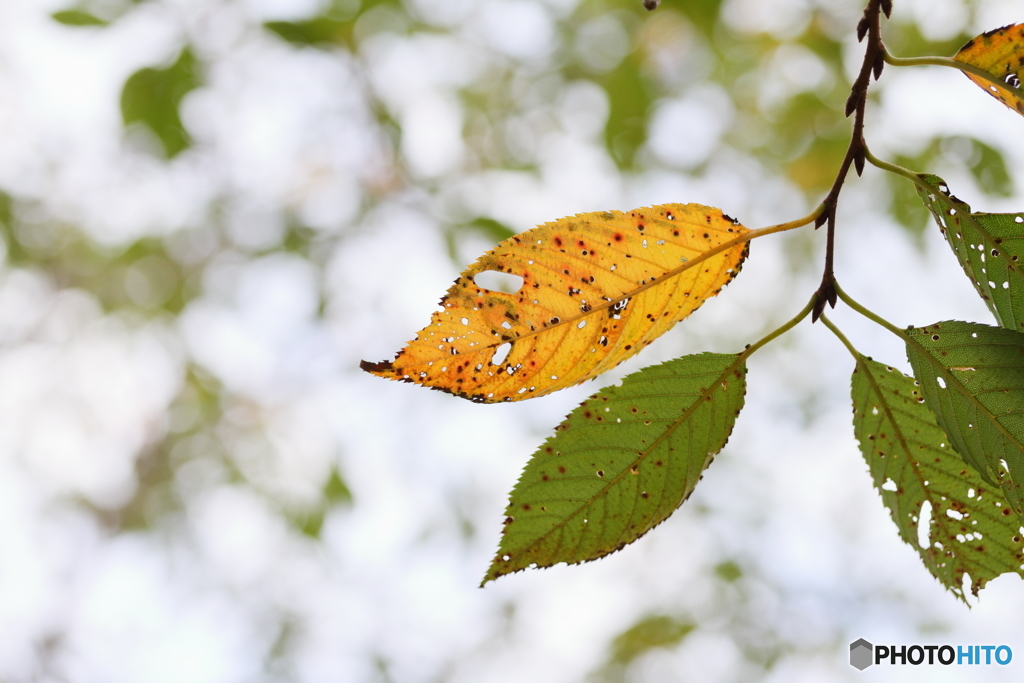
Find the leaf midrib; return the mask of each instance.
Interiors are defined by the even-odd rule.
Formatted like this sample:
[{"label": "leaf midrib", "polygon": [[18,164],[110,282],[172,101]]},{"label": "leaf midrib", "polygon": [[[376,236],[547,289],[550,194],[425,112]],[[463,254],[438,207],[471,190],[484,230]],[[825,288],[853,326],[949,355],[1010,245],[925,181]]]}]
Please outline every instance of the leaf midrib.
[{"label": "leaf midrib", "polygon": [[[587,499],[572,499],[586,501],[576,510],[543,534],[534,538],[528,543],[527,547],[537,544],[563,528],[601,498],[614,486],[620,482],[631,469],[641,463],[666,439],[700,407],[723,379],[744,365],[745,361],[744,354],[737,354],[737,360],[730,364],[716,379],[697,395],[697,399],[646,449],[631,464],[627,466],[617,475],[608,479],[604,487]],[[667,462],[664,480],[668,481],[668,468],[671,462]],[[614,545],[618,545],[624,534],[621,534]],[[633,510],[637,507],[634,503]],[[624,526],[628,529],[628,523]]]}]

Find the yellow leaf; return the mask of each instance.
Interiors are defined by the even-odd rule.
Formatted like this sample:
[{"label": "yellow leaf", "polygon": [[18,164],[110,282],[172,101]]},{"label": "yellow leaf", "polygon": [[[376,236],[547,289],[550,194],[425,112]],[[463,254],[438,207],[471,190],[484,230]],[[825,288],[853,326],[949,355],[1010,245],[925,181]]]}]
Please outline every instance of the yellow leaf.
[{"label": "yellow leaf", "polygon": [[[693,204],[665,204],[624,213],[616,211],[582,214],[542,225],[504,241],[464,271],[441,300],[442,310],[434,313],[430,324],[391,361],[360,364],[364,370],[389,379],[414,382],[479,402],[513,401],[542,395],[591,379],[633,355],[720,291],[738,273],[749,248],[746,241],[709,253],[749,231],[717,208]],[[522,277],[522,286],[513,294],[479,287],[473,278],[490,270]]]},{"label": "yellow leaf", "polygon": [[999,86],[976,75],[965,72],[968,77],[980,87],[1007,106],[1024,116],[1024,102],[1020,88],[1021,78],[1024,73],[1024,24],[1014,24],[987,32],[974,38],[962,47],[953,59],[981,68],[1006,83],[1008,87]]}]

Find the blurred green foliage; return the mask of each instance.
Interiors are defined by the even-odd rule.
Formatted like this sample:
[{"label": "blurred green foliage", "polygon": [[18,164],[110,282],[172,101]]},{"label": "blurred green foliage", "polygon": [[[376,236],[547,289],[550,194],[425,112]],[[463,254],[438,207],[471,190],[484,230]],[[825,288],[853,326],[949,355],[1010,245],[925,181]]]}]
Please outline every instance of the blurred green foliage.
[{"label": "blurred green foliage", "polygon": [[920,28],[916,23],[898,22],[886,22],[883,32],[883,39],[888,50],[892,53],[901,57],[908,57],[924,55],[952,56],[969,40],[973,37],[973,34],[963,32],[948,39],[936,41],[926,38],[921,32]]},{"label": "blurred green foliage", "polygon": [[81,27],[86,26],[107,26],[109,22],[98,17],[85,10],[79,9],[70,9],[55,12],[50,16],[57,22],[65,25]]},{"label": "blurred green foliage", "polygon": [[727,583],[731,583],[740,579],[743,575],[743,571],[739,564],[732,560],[728,560],[715,565],[715,572],[716,576]]},{"label": "blurred green foliage", "polygon": [[301,512],[289,514],[289,518],[302,533],[313,538],[319,538],[326,515],[333,508],[339,506],[347,506],[353,504],[353,496],[337,467],[334,467],[323,485],[319,502],[312,509]]},{"label": "blurred green foliage", "polygon": [[[1013,193],[1013,182],[1003,156],[999,150],[976,138],[968,136],[940,136],[932,138],[917,154],[894,156],[894,163],[916,172],[948,173],[960,169],[968,171],[982,192],[995,196],[1007,197]],[[911,234],[919,237],[931,224],[931,215],[921,202],[914,184],[894,174],[886,174],[886,181],[890,190],[890,212]]]},{"label": "blurred green foliage", "polygon": [[456,265],[460,265],[460,257],[458,253],[458,242],[460,238],[470,234],[477,234],[494,243],[500,242],[513,236],[517,232],[506,225],[491,218],[483,217],[478,217],[466,224],[449,226],[444,229],[444,238],[449,256]]},{"label": "blurred green foliage", "polygon": [[636,152],[646,139],[647,118],[655,99],[655,91],[641,71],[641,63],[637,55],[633,53],[623,60],[620,65],[607,74],[597,77],[596,81],[605,89],[609,97],[609,114],[604,137],[606,147],[621,169],[633,168]]},{"label": "blurred green foliage", "polygon": [[341,20],[328,16],[319,16],[303,22],[292,22],[276,21],[264,23],[265,28],[291,43],[298,45],[316,46],[321,45],[351,45],[353,22],[349,20]]},{"label": "blurred green foliage", "polygon": [[369,10],[377,6],[388,5],[394,11],[404,13],[398,3],[388,0],[334,0],[323,13],[304,20],[296,21],[270,21],[263,24],[264,28],[290,43],[297,45],[329,49],[333,47],[355,48],[354,28],[357,20]]},{"label": "blurred green foliage", "polygon": [[643,618],[621,633],[613,641],[611,647],[610,662],[624,666],[654,648],[664,648],[676,646],[696,628],[695,624],[664,615],[654,615]]},{"label": "blurred green foliage", "polygon": [[191,138],[181,121],[179,111],[180,103],[187,94],[201,85],[200,66],[189,47],[184,47],[174,63],[165,68],[144,68],[131,75],[124,84],[121,96],[121,111],[125,126],[135,123],[143,124],[154,133],[162,144],[164,153],[169,160],[190,147]]}]

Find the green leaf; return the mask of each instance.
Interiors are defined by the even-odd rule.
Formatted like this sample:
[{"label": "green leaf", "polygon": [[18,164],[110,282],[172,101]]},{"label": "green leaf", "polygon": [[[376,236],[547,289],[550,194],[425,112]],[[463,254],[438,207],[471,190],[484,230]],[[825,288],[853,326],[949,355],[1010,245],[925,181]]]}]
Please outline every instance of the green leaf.
[{"label": "green leaf", "polygon": [[190,49],[185,47],[175,63],[165,69],[143,68],[130,76],[123,87],[121,98],[121,107],[124,124],[142,123],[154,132],[163,144],[167,157],[172,158],[189,147],[192,142],[179,117],[179,106],[185,95],[199,86],[201,82],[197,72],[197,62]]},{"label": "green leaf", "polygon": [[[1021,565],[1024,554],[1024,545],[1017,516],[953,449],[951,442],[924,401],[917,381],[886,365],[859,356],[852,380],[852,390],[855,434],[874,482],[904,541],[916,549],[929,572],[946,588],[964,601],[963,575],[971,577],[971,592],[975,595],[991,579],[1008,572],[1024,576]],[[923,548],[919,540],[919,525],[927,523],[928,546]],[[926,504],[930,512],[921,513]]]},{"label": "green leaf", "polygon": [[624,547],[667,518],[688,497],[716,453],[724,447],[744,400],[746,366],[742,356],[710,353],[687,356],[644,369],[623,379],[622,386],[606,387],[576,408],[532,457],[511,495],[499,550],[483,582],[532,566],[547,567],[560,562],[577,563],[593,560]]},{"label": "green leaf", "polygon": [[107,26],[109,22],[99,18],[89,12],[79,9],[69,9],[52,13],[51,18],[59,23],[69,26],[81,27],[88,26]]},{"label": "green leaf", "polygon": [[1024,253],[1024,213],[1002,214],[972,213],[969,205],[952,195],[942,178],[929,174],[919,174],[919,178],[931,187],[931,192],[918,187],[918,194],[939,225],[942,232],[968,277],[1001,326],[1013,330],[1024,330],[1024,264],[1020,260]]},{"label": "green leaf", "polygon": [[975,323],[947,321],[925,327],[908,329],[908,356],[928,406],[935,412],[938,423],[947,433],[954,448],[990,484],[998,483],[1007,501],[1024,522],[1024,509],[1019,485],[1024,479],[1024,334]]}]

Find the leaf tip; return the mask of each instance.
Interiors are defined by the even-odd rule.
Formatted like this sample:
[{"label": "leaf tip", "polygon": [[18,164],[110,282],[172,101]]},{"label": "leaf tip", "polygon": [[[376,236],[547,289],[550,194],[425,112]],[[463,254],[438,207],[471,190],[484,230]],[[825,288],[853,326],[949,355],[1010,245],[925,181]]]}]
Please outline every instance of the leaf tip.
[{"label": "leaf tip", "polygon": [[393,366],[391,361],[369,362],[361,359],[359,366],[361,370],[374,374],[380,374],[392,370]]}]

